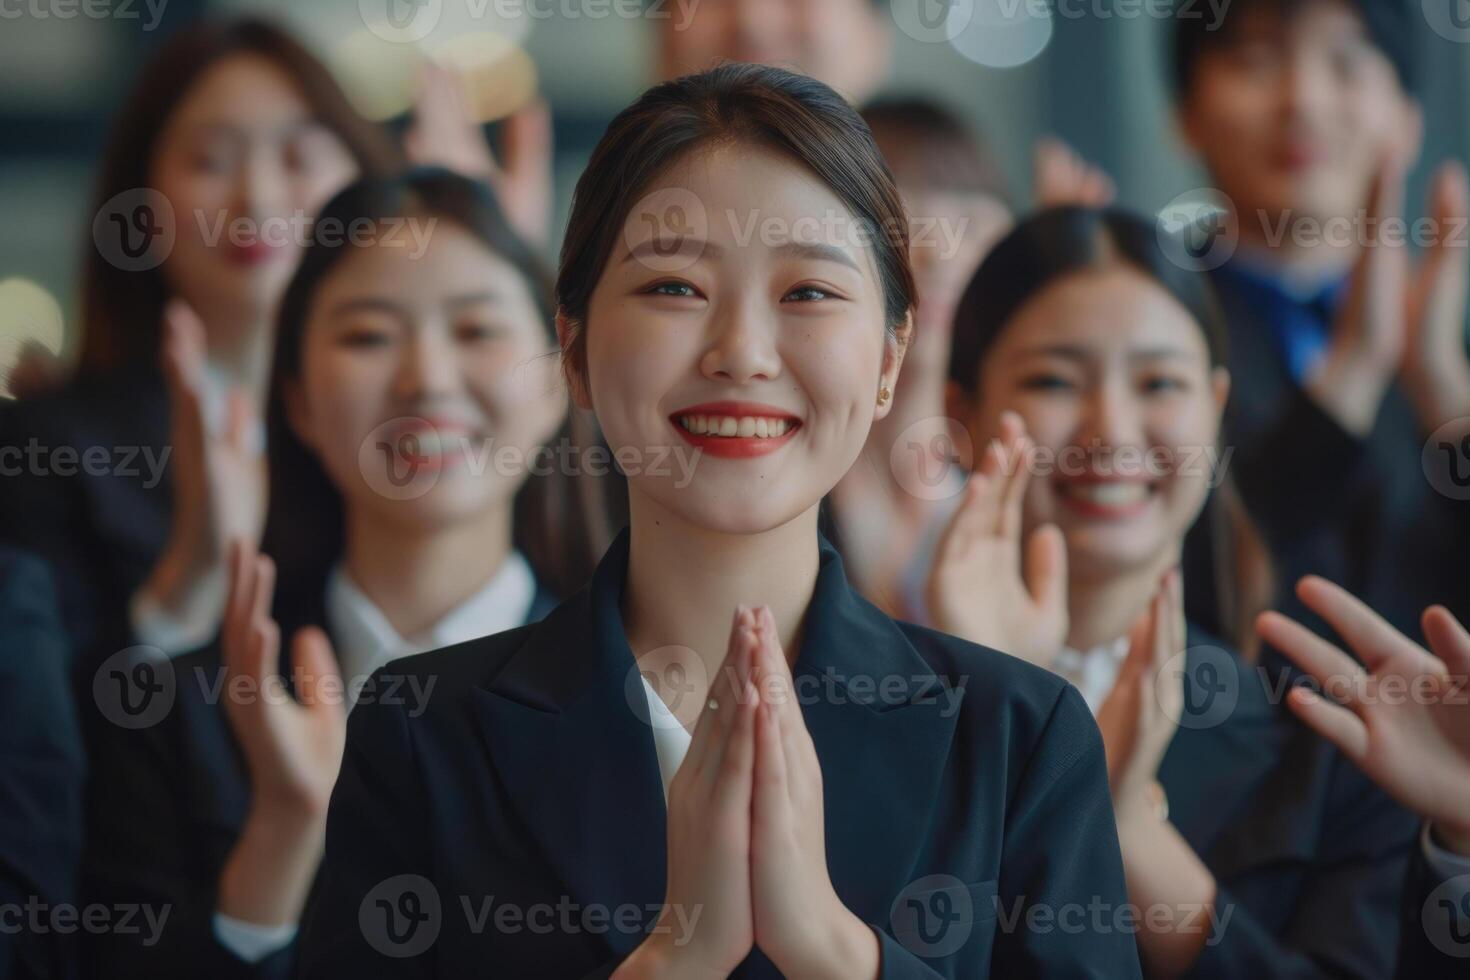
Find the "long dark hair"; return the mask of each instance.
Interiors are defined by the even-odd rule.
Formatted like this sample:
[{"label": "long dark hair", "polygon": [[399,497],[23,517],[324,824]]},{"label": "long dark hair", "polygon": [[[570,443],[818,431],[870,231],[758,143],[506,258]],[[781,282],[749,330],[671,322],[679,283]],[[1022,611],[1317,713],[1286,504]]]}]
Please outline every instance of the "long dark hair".
[{"label": "long dark hair", "polygon": [[[96,214],[117,194],[152,185],[150,170],[156,143],[172,115],[200,77],[225,58],[244,53],[266,58],[290,78],[315,117],[343,142],[365,176],[388,172],[400,165],[399,152],[385,133],[358,113],[322,63],[286,31],[264,20],[247,18],[205,22],[187,28],[172,37],[146,65],[115,120],[102,160],[91,213]],[[106,260],[94,245],[89,229],[82,265],[81,322],[84,330],[80,357],[80,372],[94,376],[141,363],[150,365],[158,354],[160,322],[169,291],[160,268],[129,272]]]},{"label": "long dark hair", "polygon": [[[806,169],[837,196],[872,240],[884,299],[886,332],[893,338],[919,300],[909,259],[907,216],[892,177],[862,117],[830,87],[809,77],[767,66],[731,63],[654,86],[611,121],[576,185],[556,283],[556,300],[570,330],[562,352],[569,377],[587,378],[585,352],[588,303],[630,212],[660,175],[693,152],[707,146],[726,144],[755,146],[779,153]],[[609,502],[605,523],[614,528],[626,523],[626,484],[620,479],[609,479],[601,496]]]},{"label": "long dark hair", "polygon": [[[1123,263],[1145,274],[1184,307],[1204,334],[1211,368],[1228,364],[1227,326],[1206,272],[1191,260],[1185,248],[1167,248],[1155,222],[1117,208],[1100,209],[1070,206],[1042,210],[1019,224],[990,252],[967,287],[956,311],[948,377],[967,395],[975,395],[982,362],[995,341],[1023,305],[1050,284],[1069,275]],[[1269,606],[1273,592],[1271,569],[1264,542],[1247,513],[1228,473],[1208,500],[1202,517],[1209,539],[1219,621],[1215,624],[1243,653],[1255,650],[1253,623],[1255,615]]]},{"label": "long dark hair", "polygon": [[[320,284],[357,246],[339,231],[313,235],[281,303],[266,412],[269,473],[269,507],[262,547],[278,563],[280,584],[277,595],[303,604],[287,615],[309,616],[332,567],[345,553],[345,519],[343,499],[316,456],[294,433],[287,418],[286,386],[300,377],[303,338],[312,301]],[[338,194],[321,210],[316,229],[337,229],[382,225],[389,219],[416,215],[460,226],[520,274],[534,299],[546,339],[555,342],[549,279],[534,251],[512,230],[490,188],[475,180],[438,168],[419,168],[395,177],[360,180]],[[571,477],[554,467],[549,473],[529,475],[514,500],[514,545],[524,552],[543,586],[560,596],[580,588],[592,569],[591,544]],[[567,425],[553,440],[567,439]]]}]

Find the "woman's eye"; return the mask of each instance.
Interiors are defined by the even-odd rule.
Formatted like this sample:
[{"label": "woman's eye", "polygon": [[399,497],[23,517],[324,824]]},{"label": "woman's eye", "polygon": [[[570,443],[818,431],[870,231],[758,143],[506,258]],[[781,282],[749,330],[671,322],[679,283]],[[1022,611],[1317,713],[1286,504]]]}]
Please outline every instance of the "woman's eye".
[{"label": "woman's eye", "polygon": [[831,297],[833,294],[826,290],[815,286],[798,286],[786,295],[785,300],[794,299],[799,302],[812,302]]},{"label": "woman's eye", "polygon": [[692,285],[684,282],[671,281],[656,284],[645,290],[648,294],[684,298],[695,298],[699,295]]},{"label": "woman's eye", "polygon": [[490,324],[472,323],[467,323],[459,326],[456,330],[456,335],[459,340],[466,342],[478,342],[491,340],[501,335],[504,331]]},{"label": "woman's eye", "polygon": [[391,336],[387,331],[365,328],[354,328],[341,334],[338,341],[341,346],[352,348],[370,348],[387,346],[391,341]]},{"label": "woman's eye", "polygon": [[1021,386],[1025,390],[1056,391],[1069,389],[1073,387],[1072,383],[1065,377],[1055,374],[1038,374],[1022,379]]},{"label": "woman's eye", "polygon": [[1184,379],[1168,376],[1157,376],[1144,379],[1143,388],[1146,393],[1157,393],[1187,390],[1188,384]]}]

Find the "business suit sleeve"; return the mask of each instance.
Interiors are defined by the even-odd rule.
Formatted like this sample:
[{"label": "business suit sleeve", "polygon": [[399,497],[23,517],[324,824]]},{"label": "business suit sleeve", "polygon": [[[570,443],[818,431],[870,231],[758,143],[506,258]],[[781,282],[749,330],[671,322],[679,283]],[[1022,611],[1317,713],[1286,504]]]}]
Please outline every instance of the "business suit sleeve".
[{"label": "business suit sleeve", "polygon": [[[1065,684],[1019,781],[1007,818],[1001,876],[998,885],[997,931],[991,977],[1135,978],[1141,976],[1135,935],[1114,925],[1113,913],[1126,905],[1128,898],[1107,775],[1103,741],[1090,711],[1076,688]],[[1032,928],[1027,921],[1032,909],[1052,923],[1051,928]],[[1091,904],[1100,903],[1108,914],[1103,921],[1093,919]]]},{"label": "business suit sleeve", "polygon": [[[1403,891],[1402,930],[1395,980],[1459,980],[1470,969],[1470,911],[1470,873],[1457,873],[1460,868],[1437,870],[1428,861],[1423,847],[1415,847]],[[1460,859],[1455,863],[1470,865],[1470,861]]]},{"label": "business suit sleeve", "polygon": [[223,866],[219,845],[204,841],[191,811],[199,804],[191,793],[190,776],[201,763],[187,755],[184,747],[197,740],[178,703],[159,723],[132,731],[102,721],[94,746],[94,771],[90,804],[90,831],[84,880],[89,900],[115,907],[124,903],[154,910],[154,923],[140,917],[138,931],[126,934],[109,932],[95,938],[89,959],[89,974],[101,978],[174,978],[217,977],[226,980],[272,980],[289,976],[294,962],[294,945],[249,964],[219,943],[214,928],[218,878]]},{"label": "business suit sleeve", "polygon": [[1378,978],[1391,976],[1399,937],[1400,896],[1416,820],[1383,794],[1344,757],[1334,754],[1332,787],[1322,804],[1319,848],[1307,878],[1300,886],[1292,915],[1282,928],[1273,929],[1256,917],[1225,888],[1217,890],[1215,926],[1188,976],[1192,978],[1306,980],[1313,978]]},{"label": "business suit sleeve", "polygon": [[[49,576],[43,564],[12,552],[0,553],[0,800],[6,801],[0,808],[0,906],[23,906],[32,894],[53,905],[73,902],[83,830],[82,799],[85,760],[67,676],[68,657]],[[0,928],[0,979],[71,976],[75,936],[35,934]]]}]

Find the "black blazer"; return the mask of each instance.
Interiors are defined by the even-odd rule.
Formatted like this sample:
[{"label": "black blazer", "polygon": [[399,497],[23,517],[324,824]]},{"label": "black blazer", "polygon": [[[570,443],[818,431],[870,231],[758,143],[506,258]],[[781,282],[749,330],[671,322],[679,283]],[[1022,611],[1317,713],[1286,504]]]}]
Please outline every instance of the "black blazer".
[{"label": "black blazer", "polygon": [[[629,555],[626,529],[602,560],[592,582],[537,625],[389,664],[377,676],[437,683],[427,709],[417,714],[388,703],[360,705],[350,718],[348,747],[330,808],[323,879],[302,940],[302,974],[308,978],[466,976],[478,971],[518,977],[606,976],[643,938],[665,895],[666,808],[651,730],[636,712],[643,694],[618,611]],[[1077,690],[1047,671],[943,634],[889,619],[850,588],[835,550],[822,541],[820,573],[806,619],[796,676],[835,679],[802,707],[823,768],[828,866],[837,894],[862,919],[880,928],[884,977],[1138,977],[1135,939],[1122,932],[1027,928],[1026,908],[1053,913],[1096,900],[1116,907],[1126,896],[1100,736]],[[902,678],[907,694],[882,699],[850,682]],[[758,949],[735,971],[738,978],[778,975]],[[520,927],[495,917],[504,905],[527,916]],[[548,931],[536,910],[569,909]],[[949,709],[943,691],[965,689]]]},{"label": "black blazer", "polygon": [[[1212,276],[1228,324],[1232,389],[1222,442],[1234,451],[1228,465],[1248,511],[1257,523],[1275,562],[1279,594],[1275,607],[1323,632],[1327,627],[1294,597],[1295,581],[1307,573],[1323,575],[1353,592],[1401,629],[1417,634],[1420,611],[1434,602],[1446,603],[1464,618],[1470,597],[1456,594],[1467,547],[1470,503],[1455,501],[1435,491],[1425,477],[1420,459],[1426,438],[1401,389],[1390,388],[1371,433],[1361,439],[1347,432],[1320,408],[1291,375],[1272,323],[1254,288],[1224,268]],[[1213,602],[1214,573],[1206,522],[1200,521],[1188,537],[1185,560],[1190,617],[1215,632],[1223,629]]]},{"label": "black blazer", "polygon": [[[101,978],[270,978],[291,976],[297,955],[295,943],[253,964],[244,962],[216,940],[213,923],[218,878],[243,829],[250,801],[250,784],[244,758],[217,693],[223,672],[217,645],[171,660],[174,695],[171,706],[156,723],[134,730],[112,726],[95,743],[88,846],[82,881],[89,901],[107,903],[148,903],[172,908],[157,941],[148,946],[143,935],[102,935],[91,942],[87,974]],[[299,626],[327,623],[321,595],[298,608],[315,609],[315,614],[280,615],[284,648]],[[539,587],[529,614],[532,622],[554,608],[556,598]],[[282,597],[276,611],[291,607],[290,597]]]},{"label": "black blazer", "polygon": [[169,405],[164,379],[157,370],[134,370],[103,380],[79,380],[59,391],[0,407],[0,539],[33,552],[51,563],[83,686],[90,683],[90,673],[107,656],[131,643],[126,605],[163,550],[173,513],[172,479],[168,473]]},{"label": "black blazer", "polygon": [[1185,664],[1186,709],[1158,777],[1168,797],[1171,821],[1209,868],[1218,882],[1217,917],[1230,916],[1210,939],[1189,975],[1202,978],[1383,978],[1392,975],[1399,936],[1399,902],[1409,856],[1417,847],[1418,820],[1379,791],[1349,760],[1295,719],[1283,703],[1287,680],[1275,670],[1248,665],[1207,635],[1191,629]]},{"label": "black blazer", "polygon": [[[85,758],[67,676],[68,654],[49,573],[41,561],[17,551],[0,547],[0,907],[25,907],[33,895],[50,908],[76,902],[75,876],[82,845]],[[0,929],[0,980],[68,977],[73,975],[75,936],[52,930],[32,931],[28,914],[19,921],[5,921]]]},{"label": "black blazer", "polygon": [[1470,899],[1466,898],[1464,875],[1453,879],[1459,887],[1442,888],[1445,883],[1430,867],[1421,850],[1416,848],[1404,890],[1402,943],[1395,980],[1464,980],[1470,960]]}]

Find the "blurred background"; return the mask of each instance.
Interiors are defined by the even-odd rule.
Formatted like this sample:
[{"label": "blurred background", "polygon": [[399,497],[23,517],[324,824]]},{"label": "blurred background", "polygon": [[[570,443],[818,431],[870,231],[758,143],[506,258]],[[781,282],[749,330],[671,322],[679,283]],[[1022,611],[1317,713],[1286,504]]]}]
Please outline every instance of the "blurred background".
[{"label": "blurred background", "polygon": [[[490,123],[539,95],[550,105],[554,128],[556,196],[552,248],[558,239],[573,183],[608,119],[659,75],[660,32],[734,0],[99,0],[0,0],[0,379],[13,352],[27,335],[65,359],[75,350],[76,271],[86,240],[94,166],[111,116],[145,58],[168,36],[201,16],[254,12],[289,25],[332,65],[362,109],[377,118],[400,121],[410,104],[415,67],[427,56],[459,67],[483,119]],[[1150,212],[1205,182],[1174,134],[1169,98],[1165,4],[1158,0],[880,0],[875,4],[891,36],[891,54],[876,96],[927,95],[969,120],[991,149],[1017,202],[1028,201],[1032,149],[1040,137],[1056,134],[1115,178],[1120,203]],[[1422,200],[1424,173],[1446,155],[1470,157],[1470,43],[1446,37],[1470,32],[1428,29],[1455,0],[1425,0],[1426,24],[1417,41],[1427,124],[1425,151],[1410,188],[1411,202]],[[744,16],[778,18],[787,0],[743,1]],[[387,40],[389,4],[414,22],[410,33]],[[872,0],[806,0],[835,5]]]}]

